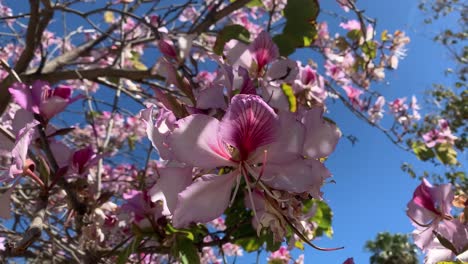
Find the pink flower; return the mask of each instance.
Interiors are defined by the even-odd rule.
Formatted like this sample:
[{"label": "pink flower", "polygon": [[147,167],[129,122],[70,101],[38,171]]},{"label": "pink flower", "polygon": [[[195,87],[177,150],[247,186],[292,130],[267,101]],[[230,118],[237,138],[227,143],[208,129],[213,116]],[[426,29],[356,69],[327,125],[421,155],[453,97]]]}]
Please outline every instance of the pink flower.
[{"label": "pink flower", "polygon": [[324,87],[324,80],[322,76],[317,73],[315,69],[311,68],[308,64],[304,67],[300,67],[299,78],[294,81],[294,85],[293,87],[296,93],[299,93],[306,90],[306,96],[308,100],[312,99],[312,98],[319,102],[323,102],[327,98],[327,94]]},{"label": "pink flower", "polygon": [[268,258],[269,263],[270,262],[287,264],[291,258],[290,252],[288,250],[285,246],[281,246],[277,251],[271,252],[271,253]]},{"label": "pink flower", "polygon": [[452,219],[451,212],[451,204],[454,197],[451,184],[446,184],[433,187],[426,179],[423,179],[422,183],[417,187],[413,195],[413,199],[407,204],[407,214],[417,229],[413,235],[415,243],[417,246],[424,250],[433,239],[432,231],[437,230],[440,222]]},{"label": "pink flower", "polygon": [[359,97],[359,96],[364,92],[360,90],[355,88],[350,85],[349,85],[341,87],[345,90],[345,91],[348,97],[348,98],[353,106],[354,107],[357,109],[362,109],[363,105],[363,103]]},{"label": "pink flower", "polygon": [[272,40],[268,32],[264,31],[257,36],[257,38],[248,46],[240,42],[239,42],[232,48],[227,52],[227,62],[234,67],[241,66],[250,71],[252,70],[256,75],[261,75],[267,64],[268,64],[276,60],[279,56],[279,51],[276,45]]},{"label": "pink flower", "polygon": [[84,174],[92,165],[96,164],[98,159],[97,159],[92,147],[88,146],[88,147],[75,151],[72,156],[72,166],[76,171],[78,175]]},{"label": "pink flower", "polygon": [[350,20],[345,23],[340,23],[339,26],[349,31],[355,30],[359,30],[361,29],[361,25],[359,21],[352,19],[354,20]]},{"label": "pink flower", "polygon": [[409,105],[405,104],[406,98],[399,98],[389,103],[389,105],[390,111],[395,114],[401,114],[405,112],[408,108],[408,106]]},{"label": "pink flower", "polygon": [[[327,123],[322,123],[321,116],[322,111],[308,111],[304,116],[303,123],[299,122],[292,114],[278,115],[258,96],[241,94],[233,97],[229,108],[221,121],[209,116],[198,114],[191,115],[176,122],[176,127],[168,137],[166,142],[173,152],[175,160],[200,168],[211,169],[218,167],[232,167],[231,172],[222,175],[212,174],[205,174],[179,194],[177,206],[173,214],[173,222],[175,227],[183,227],[194,221],[206,222],[214,219],[223,213],[229,203],[232,187],[237,186],[242,178],[247,182],[260,178],[260,173],[265,174],[259,182],[276,189],[297,193],[307,192],[320,187],[323,180],[329,176],[329,172],[316,158],[329,155],[333,150],[340,135],[334,126]],[[309,138],[305,139],[306,131],[310,131]],[[310,159],[303,159],[306,155]]]},{"label": "pink flower", "polygon": [[133,217],[134,222],[141,227],[146,227],[151,225],[149,221],[153,221],[163,216],[162,213],[162,207],[160,204],[152,202],[147,192],[143,192],[134,190],[132,190],[128,193],[123,194],[123,198],[127,202],[122,205],[121,209],[126,212],[130,213]]},{"label": "pink flower", "polygon": [[438,144],[442,144],[447,143],[451,145],[453,145],[455,140],[458,138],[452,134],[449,126],[447,121],[444,119],[440,119],[438,122],[439,125],[439,129],[433,129],[426,133],[422,135],[424,141],[427,147],[432,148]]},{"label": "pink flower", "polygon": [[68,86],[59,86],[53,90],[47,82],[39,81],[35,81],[30,87],[22,83],[16,83],[11,87],[9,89],[14,101],[24,109],[30,112],[40,115],[47,120],[50,120],[52,117],[61,112],[71,103],[80,98],[80,97],[71,98],[72,89]]}]

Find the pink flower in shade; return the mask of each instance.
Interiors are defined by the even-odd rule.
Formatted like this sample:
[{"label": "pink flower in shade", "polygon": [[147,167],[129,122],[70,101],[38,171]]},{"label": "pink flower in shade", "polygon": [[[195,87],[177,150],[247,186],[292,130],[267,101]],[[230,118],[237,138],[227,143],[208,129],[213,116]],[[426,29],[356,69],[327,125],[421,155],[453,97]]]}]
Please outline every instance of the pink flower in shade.
[{"label": "pink flower in shade", "polygon": [[176,50],[172,42],[173,41],[162,39],[158,41],[158,47],[160,51],[166,58],[173,59],[177,59],[178,55]]},{"label": "pink flower in shade", "polygon": [[289,251],[285,246],[281,246],[277,251],[271,252],[271,253],[268,257],[268,262],[279,263],[287,264],[291,258],[290,252]]},{"label": "pink flower in shade", "polygon": [[64,110],[67,106],[82,97],[71,98],[72,91],[71,87],[62,85],[54,89],[51,88],[47,82],[39,81],[35,81],[31,86],[21,83],[16,83],[11,87],[9,89],[14,101],[24,109],[30,112],[40,115],[47,120],[49,120],[54,116]]},{"label": "pink flower in shade", "polygon": [[93,150],[92,147],[88,146],[88,147],[75,151],[72,156],[72,160],[71,164],[73,169],[80,175],[84,174],[91,166],[97,164],[98,158],[97,159],[96,154]]},{"label": "pink flower in shade", "polygon": [[161,204],[152,202],[147,192],[143,191],[144,192],[133,190],[129,192],[123,194],[123,197],[126,201],[121,207],[122,210],[132,215],[133,217],[133,221],[141,227],[145,227],[150,226],[150,220],[154,221],[163,216],[162,213],[163,208],[162,208]]},{"label": "pink flower in shade", "polygon": [[433,186],[424,178],[422,182],[416,189],[412,199],[407,206],[407,214],[417,229],[413,234],[414,241],[417,246],[424,250],[433,239],[433,230],[437,230],[441,222],[445,220],[452,220],[451,212],[451,204],[454,197],[451,184],[448,184]]},{"label": "pink flower in shade", "polygon": [[354,108],[358,109],[362,109],[363,104],[362,100],[358,97],[364,92],[349,85],[348,86],[344,86],[342,87],[345,91],[350,101]]},{"label": "pink flower in shade", "polygon": [[431,148],[435,147],[438,144],[442,144],[447,143],[451,145],[453,145],[455,140],[458,138],[452,134],[449,126],[447,121],[444,119],[442,119],[438,121],[439,127],[439,129],[433,129],[426,133],[422,135],[424,141],[427,147]]},{"label": "pink flower in shade", "polygon": [[354,20],[350,20],[345,23],[340,23],[339,26],[349,31],[355,30],[359,30],[361,29],[361,25],[359,21],[352,19]]},{"label": "pink flower in shade", "polygon": [[[230,105],[221,121],[209,116],[198,114],[191,115],[176,122],[176,127],[168,137],[167,142],[174,154],[174,159],[188,165],[206,169],[212,169],[218,167],[232,167],[231,171],[225,175],[207,174],[202,176],[179,194],[177,205],[173,215],[173,222],[175,227],[183,227],[194,221],[207,222],[221,215],[228,206],[231,196],[231,190],[234,186],[238,187],[242,177],[247,183],[259,178],[262,170],[264,175],[258,182],[276,189],[297,193],[307,192],[322,184],[323,180],[329,176],[329,171],[315,158],[326,156],[332,152],[339,137],[339,133],[333,133],[337,127],[321,123],[321,112],[310,112],[304,119],[308,124],[299,122],[292,114],[278,115],[258,96],[241,94],[233,97]],[[315,126],[310,136],[306,141],[305,136],[308,126]],[[304,159],[304,153],[308,153],[309,159]]]}]

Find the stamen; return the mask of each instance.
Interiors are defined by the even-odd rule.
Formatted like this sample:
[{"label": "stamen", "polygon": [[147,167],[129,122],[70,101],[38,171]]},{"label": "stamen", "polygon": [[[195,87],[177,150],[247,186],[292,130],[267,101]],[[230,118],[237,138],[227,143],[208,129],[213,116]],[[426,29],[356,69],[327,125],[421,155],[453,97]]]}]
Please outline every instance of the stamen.
[{"label": "stamen", "polygon": [[229,207],[231,207],[236,197],[240,184],[240,178],[241,180],[240,173],[237,177],[236,181],[236,185],[232,198],[231,196],[231,200],[229,204]]},{"label": "stamen", "polygon": [[[258,224],[260,224],[260,221],[256,213],[256,208],[253,199],[252,192],[250,188],[250,181],[249,183],[246,173],[245,172],[241,174],[244,176],[244,180],[246,181],[246,184],[248,192],[249,198],[252,208],[254,216]],[[242,164],[241,165],[243,168]]]},{"label": "stamen", "polygon": [[263,175],[265,168],[267,160],[267,150],[264,150],[264,154],[262,166],[258,177],[257,178],[257,179],[254,185],[257,185],[260,179]]}]

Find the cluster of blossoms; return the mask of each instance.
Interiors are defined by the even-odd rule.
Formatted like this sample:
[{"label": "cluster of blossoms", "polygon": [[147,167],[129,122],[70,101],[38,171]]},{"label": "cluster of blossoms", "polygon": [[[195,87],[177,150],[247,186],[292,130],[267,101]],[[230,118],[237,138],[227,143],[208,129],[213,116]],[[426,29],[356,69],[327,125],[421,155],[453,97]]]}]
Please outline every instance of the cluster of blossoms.
[{"label": "cluster of blossoms", "polygon": [[[426,254],[425,261],[426,264],[435,264],[444,261],[450,261],[456,259],[463,262],[468,260],[468,251],[466,251],[468,244],[468,223],[465,214],[468,204],[466,194],[454,196],[451,184],[445,184],[436,186],[432,186],[425,178],[422,182],[416,189],[412,199],[408,204],[407,214],[412,222],[416,229],[413,233],[413,238],[416,245]],[[463,210],[456,218],[452,214],[452,205]]]},{"label": "cluster of blossoms", "polygon": [[408,128],[413,121],[420,120],[421,117],[418,111],[420,108],[417,103],[417,99],[413,96],[409,105],[405,103],[407,98],[399,98],[389,103],[390,111],[395,118],[399,124],[403,125],[403,127]]},{"label": "cluster of blossoms", "polygon": [[453,145],[455,140],[458,138],[456,136],[452,134],[451,130],[447,121],[441,118],[438,122],[438,129],[433,129],[423,135],[422,137],[425,143],[428,148],[432,148],[436,146],[438,144],[443,144],[448,143],[449,145]]},{"label": "cluster of blossoms", "polygon": [[[170,215],[175,228],[187,227],[194,222],[207,222],[219,217],[239,195],[240,192],[245,192],[245,206],[254,212],[253,223],[258,232],[268,227],[274,233],[276,240],[281,241],[286,234],[286,222],[301,224],[302,217],[301,202],[297,203],[297,209],[293,206],[287,210],[283,209],[286,204],[292,205],[308,196],[321,199],[320,187],[330,174],[319,159],[331,154],[340,136],[338,129],[332,124],[322,120],[323,108],[317,106],[310,109],[301,107],[294,113],[290,112],[287,102],[282,101],[281,83],[292,82],[299,71],[295,62],[279,58],[277,48],[267,33],[261,33],[249,46],[239,43],[227,53],[227,64],[221,62],[220,69],[213,82],[198,93],[197,102],[207,102],[197,106],[202,108],[219,109],[214,116],[200,110],[190,110],[192,114],[176,119],[170,104],[157,109],[157,119],[153,120],[154,109],[150,108],[142,112],[142,117],[147,123],[148,136],[168,165],[159,169],[159,179],[149,193],[153,202],[162,201],[164,209],[161,214]],[[229,105],[219,104],[224,96],[231,97]],[[256,79],[261,87],[255,87],[252,77]],[[229,92],[224,94],[226,86]],[[300,224],[299,230],[305,228]]]}]

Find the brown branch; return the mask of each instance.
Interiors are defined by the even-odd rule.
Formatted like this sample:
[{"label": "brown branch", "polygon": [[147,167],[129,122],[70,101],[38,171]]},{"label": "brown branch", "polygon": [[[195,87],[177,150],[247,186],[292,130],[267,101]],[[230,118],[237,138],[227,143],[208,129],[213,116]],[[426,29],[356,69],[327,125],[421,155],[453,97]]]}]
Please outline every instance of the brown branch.
[{"label": "brown branch", "polygon": [[8,248],[6,252],[5,252],[7,256],[15,256],[22,255],[28,248],[31,245],[39,239],[41,235],[42,231],[44,227],[44,221],[46,213],[47,206],[48,200],[48,196],[43,194],[39,201],[35,215],[29,226],[28,230],[24,234],[22,240],[16,245],[12,248]]},{"label": "brown branch", "polygon": [[135,70],[127,69],[105,68],[100,68],[96,69],[76,70],[69,70],[57,72],[53,72],[42,74],[23,74],[19,76],[26,82],[34,80],[39,79],[52,83],[56,83],[61,81],[75,79],[83,79],[94,80],[98,78],[103,77],[124,78],[136,81],[146,79],[155,79],[162,80],[161,76],[154,74],[152,74],[150,70]]},{"label": "brown branch", "polygon": [[252,0],[237,0],[231,4],[223,9],[217,12],[215,11],[207,15],[204,20],[188,33],[189,34],[200,34],[206,31],[210,27],[218,21],[226,17],[233,12],[241,8],[251,1]]}]

